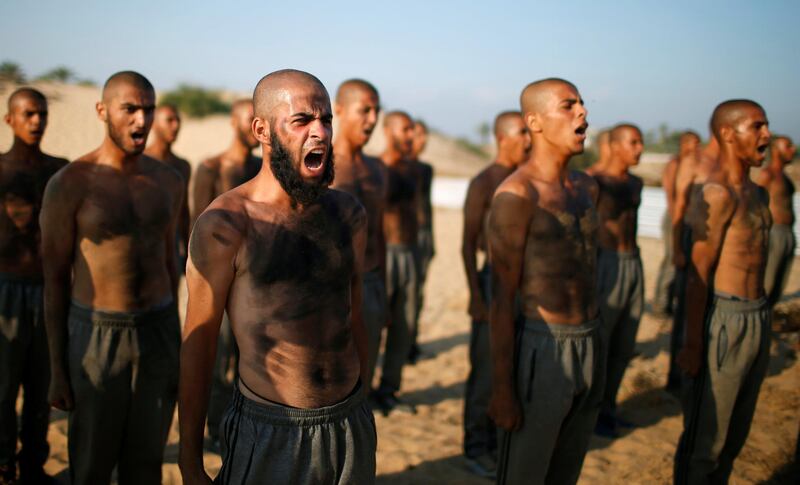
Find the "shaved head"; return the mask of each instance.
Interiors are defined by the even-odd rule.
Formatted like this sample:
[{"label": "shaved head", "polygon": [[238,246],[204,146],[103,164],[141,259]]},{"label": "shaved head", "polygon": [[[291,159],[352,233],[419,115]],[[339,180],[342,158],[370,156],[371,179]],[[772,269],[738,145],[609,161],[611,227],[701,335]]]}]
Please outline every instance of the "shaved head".
[{"label": "shaved head", "polygon": [[318,78],[306,72],[292,69],[286,69],[273,72],[263,77],[257,84],[253,94],[253,101],[256,117],[269,120],[278,105],[289,102],[290,89],[294,88],[309,87],[321,90],[327,97],[327,90]]},{"label": "shaved head", "polygon": [[114,97],[121,86],[132,86],[140,90],[154,94],[154,88],[150,81],[142,75],[133,71],[122,71],[114,74],[106,81],[103,87],[102,96],[103,102],[107,102]]},{"label": "shaved head", "polygon": [[253,105],[253,101],[248,98],[241,98],[234,101],[231,105],[231,115],[236,116],[244,109],[249,109]]},{"label": "shaved head", "polygon": [[609,143],[618,142],[623,140],[626,132],[632,130],[636,132],[641,136],[641,130],[637,126],[630,123],[620,123],[611,129],[609,133]]},{"label": "shaved head", "polygon": [[725,127],[735,128],[738,123],[744,119],[747,114],[748,109],[755,108],[764,113],[763,108],[757,103],[751,100],[741,99],[729,100],[719,104],[714,110],[711,121],[711,127],[714,137],[720,138],[722,128]]},{"label": "shaved head", "polygon": [[701,139],[699,134],[692,130],[688,130],[681,134],[679,139],[679,143],[686,143],[692,140],[700,143]]},{"label": "shaved head", "polygon": [[495,138],[507,134],[512,130],[518,127],[517,125],[517,121],[522,119],[522,114],[518,111],[504,111],[497,115],[494,121],[494,132]]},{"label": "shaved head", "polygon": [[414,122],[415,124],[415,128],[417,128],[421,129],[424,133],[428,134],[428,128],[425,122],[419,119]]},{"label": "shaved head", "polygon": [[564,84],[569,86],[577,91],[577,87],[570,82],[559,78],[548,78],[529,83],[523,90],[520,99],[521,110],[524,115],[531,113],[538,113],[542,111],[550,94],[550,88],[555,85]]},{"label": "shaved head", "polygon": [[342,105],[346,105],[358,98],[354,95],[364,92],[379,97],[378,91],[372,84],[365,80],[355,78],[344,81],[339,87],[336,94],[336,103]]},{"label": "shaved head", "polygon": [[604,130],[600,132],[599,132],[597,136],[597,143],[600,144],[606,144],[610,142],[610,136],[611,130]]},{"label": "shaved head", "polygon": [[14,91],[7,100],[7,106],[8,112],[11,112],[16,104],[24,99],[28,99],[46,103],[46,97],[39,91],[33,88],[27,87],[23,87]]},{"label": "shaved head", "polygon": [[156,112],[169,111],[177,115],[179,115],[179,111],[177,107],[173,104],[169,103],[162,103],[164,104],[159,104],[156,109]]},{"label": "shaved head", "polygon": [[410,115],[403,111],[395,110],[397,111],[392,111],[386,114],[383,121],[383,126],[388,127],[398,122],[407,120],[409,122],[413,125],[413,121]]}]

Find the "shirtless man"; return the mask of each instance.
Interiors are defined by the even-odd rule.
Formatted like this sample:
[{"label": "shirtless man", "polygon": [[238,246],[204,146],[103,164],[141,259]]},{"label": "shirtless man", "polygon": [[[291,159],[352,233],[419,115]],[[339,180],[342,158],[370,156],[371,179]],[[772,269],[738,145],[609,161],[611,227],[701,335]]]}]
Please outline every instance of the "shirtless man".
[{"label": "shirtless man", "polygon": [[609,140],[610,142],[610,130],[603,130],[597,134],[598,156],[598,160],[584,171],[591,176],[604,169],[611,154]]},{"label": "shirtless man", "polygon": [[409,115],[398,110],[385,114],[384,127],[387,147],[381,158],[386,166],[387,192],[383,229],[387,246],[386,265],[386,283],[389,323],[386,340],[383,366],[380,385],[372,395],[373,403],[386,415],[395,410],[414,413],[415,409],[396,396],[402,381],[402,371],[413,343],[417,305],[419,278],[416,256],[416,245],[418,233],[418,201],[420,184],[417,170],[412,158],[414,130],[414,124]]},{"label": "shirtless man", "polygon": [[[177,170],[182,175],[184,182],[183,194],[188,194],[189,184],[191,173],[191,166],[189,162],[176,156],[172,151],[172,146],[176,140],[181,126],[181,119],[176,106],[165,104],[156,108],[153,124],[150,137],[151,142],[145,150],[145,155],[163,162]],[[178,269],[180,273],[185,272],[185,266],[188,253],[188,245],[190,226],[190,217],[188,201],[188,197],[184,195],[178,225],[178,230],[176,238],[176,244]]]},{"label": "shirtless man", "polygon": [[[47,125],[48,113],[47,101],[42,93],[32,88],[19,88],[8,97],[8,110],[4,119],[13,131],[13,143],[9,151],[0,155],[0,287],[0,484],[15,483],[18,458],[21,482],[30,483],[48,483],[42,467],[50,454],[47,439],[50,406],[46,396],[49,383],[49,367],[46,336],[43,317],[42,272],[38,218],[45,186],[50,177],[68,162],[41,152],[40,143]],[[18,432],[16,401],[21,386],[24,391],[20,440],[23,446],[17,458],[16,451]]]},{"label": "shirtless man", "polygon": [[151,83],[139,73],[128,71],[113,74],[104,85],[102,99],[96,106],[98,116],[106,125],[106,135],[100,147],[64,167],[48,183],[41,212],[42,248],[45,282],[45,315],[51,360],[50,404],[69,413],[68,440],[71,484],[110,484],[112,470],[117,467],[119,484],[160,484],[163,455],[177,394],[180,327],[174,292],[178,277],[175,261],[175,236],[183,195],[184,180],[175,169],[142,154],[153,120],[155,97]]},{"label": "shirtless man", "polygon": [[362,383],[370,390],[381,340],[382,331],[386,323],[387,315],[385,280],[385,262],[386,248],[383,233],[383,216],[386,186],[383,164],[380,160],[364,155],[362,150],[368,141],[376,125],[380,109],[378,92],[372,84],[360,79],[351,79],[342,83],[337,92],[334,110],[339,123],[334,145],[334,157],[336,161],[336,172],[332,187],[349,193],[357,198],[365,208],[367,216],[367,236],[362,281],[363,285],[362,314],[368,337],[368,367]]},{"label": "shirtless man", "polygon": [[595,431],[599,435],[612,438],[618,437],[617,427],[626,423],[616,416],[616,397],[626,368],[633,356],[637,332],[644,307],[644,281],[642,265],[637,242],[637,218],[643,184],[642,179],[630,173],[629,169],[638,164],[644,147],[641,132],[634,124],[619,124],[610,131],[610,156],[604,166],[594,173],[594,177],[599,187],[597,210],[600,222],[598,231],[597,292],[605,336],[607,360],[606,368],[605,391]]},{"label": "shirtless man", "polygon": [[233,128],[234,135],[230,145],[226,150],[219,154],[203,161],[198,167],[196,172],[193,193],[193,213],[195,218],[205,210],[213,200],[221,194],[238,186],[254,177],[259,171],[261,167],[261,160],[252,154],[252,150],[259,145],[252,133],[251,126],[254,116],[252,101],[248,99],[239,99],[233,103],[231,110],[231,124]]},{"label": "shirtless man", "polygon": [[[466,385],[464,413],[464,452],[471,469],[477,474],[489,478],[494,477],[496,470],[496,456],[497,446],[495,425],[486,413],[491,392],[491,371],[488,314],[488,306],[491,299],[490,279],[491,273],[486,244],[486,236],[491,200],[496,188],[522,163],[529,158],[531,147],[531,135],[519,111],[506,111],[497,115],[494,122],[494,130],[497,146],[497,159],[470,181],[464,206],[464,225],[462,241],[462,256],[470,292],[470,301],[468,312],[472,321],[469,351],[470,371]],[[480,251],[484,254],[483,268],[478,272],[477,257]]]},{"label": "shirtless man", "polygon": [[417,303],[415,318],[413,343],[408,358],[410,363],[416,363],[421,354],[417,341],[419,330],[419,317],[423,306],[424,294],[424,287],[430,263],[435,253],[435,248],[433,236],[433,211],[431,197],[431,190],[433,175],[433,167],[419,158],[427,145],[428,129],[424,122],[417,119],[414,123],[414,137],[411,157],[415,164],[418,172],[419,190],[417,214],[418,226],[417,249],[417,264],[419,271],[419,278]]},{"label": "shirtless man", "polygon": [[691,236],[689,227],[684,221],[691,193],[698,190],[718,167],[719,145],[711,129],[709,142],[706,146],[693,152],[689,151],[681,158],[676,175],[672,212],[673,261],[675,269],[674,289],[676,297],[670,346],[670,367],[667,381],[666,390],[678,394],[682,385],[682,377],[677,362],[677,357],[681,349],[685,337],[686,317],[686,306],[687,254]]},{"label": "shirtless man", "polygon": [[255,178],[218,197],[196,221],[191,239],[187,278],[189,298],[181,359],[180,410],[181,437],[179,463],[185,484],[212,483],[204,471],[202,449],[203,424],[219,325],[226,308],[240,352],[238,384],[224,419],[222,464],[216,484],[311,483],[369,484],[374,482],[376,437],[373,416],[366,403],[359,379],[367,373],[367,338],[361,315],[361,282],[368,223],[364,209],[352,195],[327,188],[334,177],[331,140],[332,111],[327,91],[317,78],[301,71],[285,70],[271,73],[260,80],[254,91],[255,116],[252,128],[267,161]]},{"label": "shirtless man", "polygon": [[660,266],[656,284],[656,289],[653,304],[654,313],[662,315],[672,314],[673,310],[675,269],[673,260],[672,217],[675,198],[675,182],[680,161],[685,159],[696,152],[701,141],[699,135],[692,131],[685,131],[679,139],[679,153],[669,160],[662,173],[662,187],[666,197],[667,207],[662,219],[662,238],[664,242],[664,256]]},{"label": "shirtless man", "polygon": [[702,187],[692,193],[685,220],[691,231],[687,285],[687,319],[686,340],[677,361],[688,377],[684,402],[684,427],[675,457],[675,484],[727,483],[736,457],[746,441],[761,385],[767,369],[769,357],[771,311],[764,292],[763,281],[771,221],[767,191],[750,181],[749,170],[764,160],[770,137],[766,114],[758,104],[749,100],[730,100],[722,103],[715,109],[712,120],[713,132],[721,147],[717,171],[711,174]]},{"label": "shirtless man", "polygon": [[[259,144],[250,127],[254,118],[252,99],[241,99],[234,102],[231,111],[231,123],[234,135],[230,145],[225,151],[202,162],[196,171],[193,195],[193,211],[195,218],[207,208],[210,203],[220,195],[253,178],[261,169],[261,159],[252,155],[252,150]],[[208,438],[207,448],[214,452],[220,452],[220,425],[223,414],[232,396],[238,367],[238,352],[227,315],[225,315],[221,324],[207,416]]]},{"label": "shirtless man", "polygon": [[[595,296],[596,234],[598,223],[595,207],[598,191],[596,182],[585,173],[566,169],[570,158],[583,152],[587,125],[583,101],[575,85],[560,79],[545,79],[528,85],[521,94],[521,110],[533,141],[533,155],[497,188],[491,206],[488,239],[493,276],[490,315],[491,328],[492,386],[489,415],[502,430],[498,468],[498,484],[568,484],[577,482],[601,401],[605,374],[600,321]],[[525,323],[515,330],[515,296],[519,291]]]},{"label": "shirtless man", "polygon": [[784,167],[792,161],[796,152],[796,148],[791,139],[785,136],[779,136],[773,140],[770,147],[771,161],[759,174],[756,182],[767,190],[769,197],[769,206],[773,223],[770,231],[767,264],[765,274],[764,287],[770,307],[774,307],[781,297],[791,270],[795,252],[796,244],[793,228],[795,218],[792,201],[795,190],[794,185],[791,180],[784,172]]}]

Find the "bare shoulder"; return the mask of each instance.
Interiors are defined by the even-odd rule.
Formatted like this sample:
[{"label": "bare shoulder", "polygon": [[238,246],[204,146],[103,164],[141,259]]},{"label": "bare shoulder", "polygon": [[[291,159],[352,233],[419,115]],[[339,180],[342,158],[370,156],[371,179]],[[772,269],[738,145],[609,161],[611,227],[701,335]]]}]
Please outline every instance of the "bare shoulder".
[{"label": "bare shoulder", "polygon": [[513,195],[527,199],[531,199],[534,197],[535,189],[528,179],[523,174],[521,171],[516,171],[509,176],[502,182],[498,186],[494,193],[493,197],[496,199],[503,194]]},{"label": "bare shoulder", "polygon": [[432,165],[421,160],[417,161],[419,169],[421,174],[425,179],[429,179],[433,177],[433,167]]},{"label": "bare shoulder", "polygon": [[58,170],[69,164],[69,160],[65,159],[66,158],[57,157],[45,154],[45,159],[48,166],[50,168],[54,171]]},{"label": "bare shoulder", "polygon": [[599,186],[597,181],[594,176],[588,174],[582,171],[574,170],[570,170],[567,175],[576,189],[581,192],[585,192],[595,200],[599,194]]},{"label": "bare shoulder", "polygon": [[225,246],[231,246],[239,243],[247,232],[248,224],[248,217],[245,198],[236,191],[229,191],[219,196],[204,210],[195,223],[191,239],[195,241],[194,248],[194,253],[198,253],[198,244],[214,241]]},{"label": "bare shoulder", "polygon": [[379,158],[366,155],[363,155],[363,162],[365,166],[367,166],[370,172],[378,172],[382,174],[386,168],[384,162]]},{"label": "bare shoulder", "polygon": [[359,229],[366,224],[366,210],[356,197],[347,192],[336,190],[327,190],[323,196],[320,202],[333,209],[333,212],[341,216],[342,220],[352,227],[354,231]]},{"label": "bare shoulder", "polygon": [[641,191],[644,185],[644,180],[640,177],[636,175],[632,174],[629,174],[630,179],[632,184],[636,190]]},{"label": "bare shoulder", "polygon": [[184,178],[188,179],[191,173],[192,168],[190,163],[186,160],[182,158],[176,156],[173,160],[174,167],[184,176]]},{"label": "bare shoulder", "polygon": [[178,169],[170,164],[163,163],[155,159],[145,155],[142,155],[140,159],[140,164],[144,172],[151,173],[159,182],[171,187],[178,185],[183,185],[183,177],[178,170]]}]

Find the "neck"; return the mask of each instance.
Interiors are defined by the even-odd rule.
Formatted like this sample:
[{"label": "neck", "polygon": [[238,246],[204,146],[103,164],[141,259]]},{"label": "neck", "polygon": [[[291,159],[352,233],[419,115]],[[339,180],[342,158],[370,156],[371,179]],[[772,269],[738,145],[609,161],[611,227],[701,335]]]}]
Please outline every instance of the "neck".
[{"label": "neck", "polygon": [[171,149],[171,145],[164,140],[159,137],[154,137],[153,141],[149,147],[147,148],[146,153],[150,155],[159,160],[165,160],[172,155]]},{"label": "neck", "polygon": [[507,168],[515,168],[518,164],[511,161],[512,157],[511,157],[506,153],[502,150],[499,150],[495,162],[493,162],[497,164]]},{"label": "neck", "polygon": [[36,161],[40,160],[43,154],[42,154],[39,143],[29,144],[26,143],[19,138],[15,136],[13,144],[5,156],[13,160]]},{"label": "neck", "polygon": [[724,169],[728,182],[734,185],[743,185],[749,177],[749,170],[750,168],[746,161],[739,158],[729,151],[723,151],[720,155],[719,160],[720,166]]},{"label": "neck", "polygon": [[608,161],[606,165],[604,170],[607,174],[612,176],[619,177],[624,175],[628,173],[628,167],[626,163],[616,157],[611,157]]},{"label": "neck", "polygon": [[782,160],[778,155],[773,155],[770,160],[769,169],[776,173],[782,172],[784,168],[785,164],[784,160]]},{"label": "neck", "polygon": [[244,161],[250,156],[251,152],[251,148],[246,145],[236,136],[225,153],[226,158],[236,161]]},{"label": "neck", "polygon": [[398,151],[391,146],[387,146],[386,150],[384,152],[381,157],[384,162],[389,165],[393,165],[400,161],[404,159],[403,155]]},{"label": "neck", "polygon": [[141,155],[140,153],[134,154],[133,155],[125,153],[122,149],[113,142],[110,137],[106,136],[98,151],[99,151],[98,164],[109,166],[121,170],[135,166]]},{"label": "neck", "polygon": [[533,151],[533,157],[525,164],[533,164],[540,175],[544,180],[552,182],[558,180],[562,182],[566,179],[567,171],[567,165],[572,155],[565,150],[561,150],[544,140],[534,140]]},{"label": "neck", "polygon": [[353,161],[361,160],[363,146],[352,142],[345,137],[339,137],[334,145],[334,155],[340,157],[344,160]]}]

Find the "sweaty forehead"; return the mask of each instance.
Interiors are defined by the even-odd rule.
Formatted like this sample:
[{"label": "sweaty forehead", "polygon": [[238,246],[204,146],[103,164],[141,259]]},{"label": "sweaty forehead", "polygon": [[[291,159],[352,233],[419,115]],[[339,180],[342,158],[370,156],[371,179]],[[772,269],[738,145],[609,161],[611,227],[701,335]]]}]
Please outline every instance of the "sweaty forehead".
[{"label": "sweaty forehead", "polygon": [[122,82],[115,85],[110,89],[107,89],[104,95],[104,102],[113,102],[119,104],[132,104],[144,106],[153,106],[155,99],[155,95],[153,91],[149,89],[134,85],[135,84]]},{"label": "sweaty forehead", "polygon": [[9,104],[9,111],[47,111],[47,105],[46,101],[35,96],[34,95],[22,93],[14,97]]},{"label": "sweaty forehead", "polygon": [[523,93],[521,102],[523,112],[541,112],[550,109],[564,101],[571,100],[578,100],[582,99],[576,87],[568,83],[560,80],[552,80],[529,86]]}]

